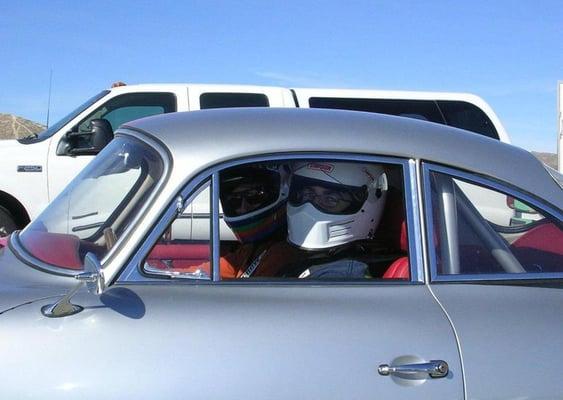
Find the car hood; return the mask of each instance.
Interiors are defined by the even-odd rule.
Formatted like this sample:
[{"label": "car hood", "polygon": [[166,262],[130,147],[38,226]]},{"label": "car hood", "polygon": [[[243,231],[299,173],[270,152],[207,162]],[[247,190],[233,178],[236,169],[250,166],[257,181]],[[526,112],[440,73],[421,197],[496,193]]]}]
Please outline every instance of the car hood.
[{"label": "car hood", "polygon": [[4,247],[0,246],[0,315],[4,314],[10,310],[18,307],[18,306],[51,297],[56,298],[60,297],[66,294],[68,290],[75,286],[78,282],[73,278],[54,275],[34,268],[20,261],[14,254],[9,247]]}]

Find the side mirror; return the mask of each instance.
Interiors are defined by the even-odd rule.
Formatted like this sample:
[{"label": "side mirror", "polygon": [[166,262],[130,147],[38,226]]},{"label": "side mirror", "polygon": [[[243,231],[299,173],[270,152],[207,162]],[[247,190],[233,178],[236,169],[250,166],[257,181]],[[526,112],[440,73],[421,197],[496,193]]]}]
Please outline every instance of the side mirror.
[{"label": "side mirror", "polygon": [[95,119],[91,121],[91,130],[92,128],[91,141],[92,149],[97,153],[101,151],[114,137],[113,130],[108,120],[104,119]]},{"label": "side mirror", "polygon": [[90,252],[86,254],[84,262],[84,271],[74,277],[80,282],[61,299],[54,304],[44,306],[40,309],[43,315],[50,318],[55,318],[69,316],[78,313],[84,309],[81,305],[74,304],[70,301],[72,297],[85,283],[89,292],[93,294],[100,295],[105,291],[105,280],[102,268],[100,262],[94,253]]},{"label": "side mirror", "polygon": [[88,290],[91,294],[101,295],[105,289],[105,281],[103,271],[100,262],[95,254],[91,252],[88,252],[85,257],[84,264],[84,272],[75,276],[76,279],[82,282],[85,282]]},{"label": "side mirror", "polygon": [[111,125],[107,119],[94,119],[90,121],[90,130],[81,132],[74,129],[68,132],[60,142],[57,148],[57,155],[69,155],[73,156],[82,155],[95,155],[98,153],[113,139],[114,135]]}]

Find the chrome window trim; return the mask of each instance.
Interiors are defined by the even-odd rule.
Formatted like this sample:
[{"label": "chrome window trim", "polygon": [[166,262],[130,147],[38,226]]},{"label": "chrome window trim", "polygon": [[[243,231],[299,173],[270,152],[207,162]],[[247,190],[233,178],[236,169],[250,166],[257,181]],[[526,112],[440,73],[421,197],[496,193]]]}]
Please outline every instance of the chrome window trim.
[{"label": "chrome window trim", "polygon": [[407,236],[409,248],[409,267],[412,280],[422,283],[426,281],[425,271],[427,270],[424,260],[422,216],[420,206],[418,171],[418,166],[419,162],[414,160],[408,160],[407,164],[408,172],[404,174],[405,208],[405,214],[407,225]]},{"label": "chrome window trim", "polygon": [[[281,153],[273,155],[252,156],[223,162],[196,174],[181,191],[181,197],[187,199],[184,204],[188,204],[198,195],[194,191],[205,182],[218,175],[219,171],[241,164],[285,160],[300,160],[305,159],[316,160],[323,159],[392,164],[402,167],[403,177],[403,185],[405,192],[405,211],[409,238],[415,238],[417,243],[409,239],[409,252],[411,261],[410,266],[411,279],[407,281],[375,279],[355,282],[351,281],[291,280],[278,281],[274,279],[230,280],[216,280],[215,274],[219,273],[218,269],[219,241],[212,249],[214,279],[210,281],[194,280],[187,278],[178,278],[174,279],[153,277],[148,277],[141,273],[141,264],[162,233],[175,217],[175,203],[172,202],[152,231],[133,255],[116,282],[121,284],[132,283],[188,284],[204,285],[208,284],[231,285],[271,285],[275,286],[284,285],[326,285],[353,286],[389,284],[424,284],[424,268],[422,251],[420,241],[423,237],[420,223],[419,208],[419,199],[417,190],[416,169],[414,162],[408,159],[384,156],[340,153],[309,153]],[[216,190],[212,189],[211,204],[219,205],[218,185]],[[218,206],[212,211],[213,219],[219,217]],[[217,233],[219,233],[217,220]]]},{"label": "chrome window trim", "polygon": [[218,171],[214,171],[211,177],[211,187],[210,204],[211,216],[210,221],[211,243],[211,255],[212,261],[211,265],[212,279],[215,283],[221,280],[220,273],[220,237],[219,214],[219,188],[220,180]]},{"label": "chrome window trim", "polygon": [[495,190],[522,200],[534,207],[543,215],[562,221],[563,213],[549,204],[527,194],[497,180],[443,166],[426,162],[422,164],[423,176],[423,200],[425,212],[426,228],[425,236],[428,247],[428,263],[430,267],[430,282],[435,283],[474,282],[505,281],[510,282],[532,281],[558,279],[563,279],[563,272],[557,273],[515,273],[493,274],[470,274],[438,275],[437,270],[436,255],[434,241],[434,225],[432,214],[430,173],[435,172],[445,174],[465,181],[470,184],[476,184],[488,189]]},{"label": "chrome window trim", "polygon": [[[114,256],[126,240],[130,233],[138,224],[142,219],[152,201],[160,192],[165,183],[168,179],[171,168],[171,158],[169,153],[163,149],[159,142],[149,137],[128,134],[124,128],[115,136],[125,136],[132,140],[140,142],[152,148],[160,157],[163,164],[163,170],[158,182],[155,185],[152,192],[129,225],[120,236],[115,244],[100,261],[102,268],[108,278],[114,275],[115,271],[104,270],[111,262]],[[17,258],[26,264],[35,268],[55,275],[73,277],[83,272],[83,269],[73,270],[63,268],[46,263],[32,256],[28,252],[22,244],[19,238],[20,231],[17,231],[11,235],[8,244],[13,251]]]}]

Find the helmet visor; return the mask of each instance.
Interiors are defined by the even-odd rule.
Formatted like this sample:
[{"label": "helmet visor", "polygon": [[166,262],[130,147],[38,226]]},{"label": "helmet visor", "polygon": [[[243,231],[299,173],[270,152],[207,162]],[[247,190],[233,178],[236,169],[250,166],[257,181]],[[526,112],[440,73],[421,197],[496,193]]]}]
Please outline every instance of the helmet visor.
[{"label": "helmet visor", "polygon": [[276,202],[280,194],[280,176],[278,172],[263,169],[253,168],[246,168],[233,171],[227,171],[221,174],[220,179],[220,198],[224,215],[228,217],[236,217],[267,207]]},{"label": "helmet visor", "polygon": [[362,207],[368,196],[367,186],[355,187],[341,184],[331,183],[315,179],[294,175],[291,182],[288,202],[291,206],[298,207],[306,203],[310,203],[320,211],[327,214],[340,215],[356,214]]}]

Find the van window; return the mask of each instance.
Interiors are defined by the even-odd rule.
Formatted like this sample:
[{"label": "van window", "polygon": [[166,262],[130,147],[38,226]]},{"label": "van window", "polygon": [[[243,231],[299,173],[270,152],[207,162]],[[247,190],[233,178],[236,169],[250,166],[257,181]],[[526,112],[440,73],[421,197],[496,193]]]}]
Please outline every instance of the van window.
[{"label": "van window", "polygon": [[496,139],[499,139],[498,134],[493,124],[486,114],[478,107],[470,103],[459,101],[436,101],[448,125],[463,129],[482,134],[482,135]]},{"label": "van window", "polygon": [[311,97],[308,104],[312,108],[317,108],[340,109],[378,113],[408,117],[425,120],[441,124],[445,123],[440,111],[434,101],[428,100],[379,99],[357,98],[333,98]]},{"label": "van window", "polygon": [[269,107],[269,102],[267,97],[265,94],[257,93],[203,93],[200,97],[200,108],[203,109],[221,108],[244,107]]}]

